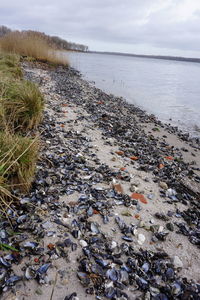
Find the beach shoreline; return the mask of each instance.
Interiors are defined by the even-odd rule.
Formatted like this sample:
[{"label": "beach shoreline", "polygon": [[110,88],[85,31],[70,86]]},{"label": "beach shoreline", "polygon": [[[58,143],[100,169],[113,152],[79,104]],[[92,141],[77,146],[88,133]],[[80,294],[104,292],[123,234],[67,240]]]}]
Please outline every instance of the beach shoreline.
[{"label": "beach shoreline", "polygon": [[[134,276],[133,284],[129,285],[129,279],[124,279],[123,292],[128,296],[120,299],[152,299],[163,292],[161,285],[171,286],[184,278],[188,279],[187,287],[200,281],[199,274],[199,247],[200,243],[198,214],[200,189],[200,165],[199,146],[194,139],[172,127],[164,125],[153,116],[113,95],[109,95],[84,80],[79,72],[70,68],[59,67],[55,69],[48,68],[45,64],[22,63],[26,78],[37,83],[45,97],[46,104],[44,120],[41,126],[41,155],[37,168],[36,179],[29,195],[21,199],[22,212],[27,214],[33,224],[37,224],[38,232],[25,229],[27,235],[25,240],[20,240],[19,244],[23,245],[25,241],[36,240],[39,245],[33,249],[24,247],[25,253],[20,264],[12,266],[14,274],[21,276],[42,265],[49,264],[46,277],[37,273],[38,278],[17,283],[11,290],[6,291],[2,299],[14,299],[12,295],[17,295],[17,299],[74,299],[65,297],[77,292],[78,299],[108,299],[108,289],[114,288],[121,289],[110,277],[101,276],[102,292],[95,284],[91,276],[88,286],[77,272],[83,272],[81,262],[84,254],[88,264],[91,258],[85,250],[96,245],[91,243],[92,238],[102,239],[103,243],[113,245],[107,260],[111,259],[106,269],[113,268],[119,269],[121,265],[125,265],[130,254],[116,254],[123,242],[134,248],[134,260],[140,262],[140,268],[149,260],[140,258],[138,253],[166,253],[163,259],[167,261],[163,270],[165,274],[171,267],[174,275],[165,280],[160,276],[156,287],[147,279],[148,275],[140,276],[145,280],[141,284],[138,273]],[[186,297],[188,290],[181,287],[170,296],[166,292],[168,299],[179,299],[179,293]],[[100,278],[98,270],[89,271]],[[155,271],[152,261],[149,268]],[[148,289],[144,284],[148,281]],[[126,233],[123,228],[129,228]]]}]

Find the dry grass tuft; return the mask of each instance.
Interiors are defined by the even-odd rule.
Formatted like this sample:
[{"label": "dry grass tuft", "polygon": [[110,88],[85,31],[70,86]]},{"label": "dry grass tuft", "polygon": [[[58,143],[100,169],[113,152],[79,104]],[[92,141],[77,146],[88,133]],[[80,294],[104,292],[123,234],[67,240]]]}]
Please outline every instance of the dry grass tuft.
[{"label": "dry grass tuft", "polygon": [[0,213],[9,218],[7,214],[8,209],[12,209],[13,201],[19,200],[16,196],[16,192],[28,192],[32,182],[35,170],[36,162],[38,158],[38,153],[39,147],[38,138],[33,139],[18,135],[19,134],[23,134],[29,129],[36,128],[42,117],[44,102],[43,97],[38,88],[34,83],[27,81],[21,79],[22,73],[20,66],[20,56],[11,54],[7,55],[0,54],[0,59]]},{"label": "dry grass tuft", "polygon": [[15,131],[32,129],[37,127],[39,123],[42,119],[44,103],[43,97],[38,88],[34,83],[28,81],[22,80],[24,81],[6,81],[0,82],[0,92],[2,96],[0,102],[0,119],[3,119],[1,116],[5,117],[4,118],[4,122],[1,124],[7,124],[8,128]]},{"label": "dry grass tuft", "polygon": [[5,177],[4,179],[1,175],[0,178],[0,214],[5,216],[8,220],[9,218],[7,214],[8,208],[10,211],[10,209],[12,210],[11,206],[14,200],[14,198],[7,185],[6,186]]},{"label": "dry grass tuft", "polygon": [[20,67],[20,57],[17,55],[8,55],[10,54],[5,55],[1,54],[0,57],[0,74],[1,78],[4,77],[9,77],[20,78],[18,79],[22,78],[23,74],[23,73]]},{"label": "dry grass tuft", "polygon": [[49,46],[47,42],[41,37],[37,35],[32,33],[32,34],[25,32],[12,32],[0,38],[0,46],[3,52],[4,51],[9,52],[17,54],[28,57],[32,57],[36,59],[37,60],[44,62],[49,62],[54,64],[69,65],[68,61],[65,57],[60,55],[57,51]]},{"label": "dry grass tuft", "polygon": [[20,57],[19,55],[9,54],[2,54],[4,53],[0,54],[0,64],[3,64],[9,67],[15,67],[17,65],[19,66],[20,61]]},{"label": "dry grass tuft", "polygon": [[22,137],[17,135],[13,135],[6,133],[0,132],[0,198],[10,197],[10,199],[12,195],[12,191],[17,189],[21,191],[28,191],[32,182],[35,171],[36,162],[38,157],[38,153],[39,145],[37,138],[33,139],[26,137]]}]

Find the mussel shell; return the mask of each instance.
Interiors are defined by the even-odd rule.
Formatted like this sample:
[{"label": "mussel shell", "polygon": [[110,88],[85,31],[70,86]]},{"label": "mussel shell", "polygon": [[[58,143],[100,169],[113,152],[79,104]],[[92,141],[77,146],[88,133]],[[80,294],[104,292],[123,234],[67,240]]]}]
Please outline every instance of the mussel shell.
[{"label": "mussel shell", "polygon": [[77,293],[75,292],[65,297],[64,300],[73,300],[77,299]]},{"label": "mussel shell", "polygon": [[36,272],[38,274],[45,274],[51,265],[51,263],[46,263],[48,264],[45,264],[39,267]]},{"label": "mussel shell", "polygon": [[17,282],[21,280],[23,278],[20,276],[14,275],[12,276],[6,280],[5,285],[8,286],[12,286]]},{"label": "mussel shell", "polygon": [[36,276],[36,272],[33,268],[29,267],[27,269],[26,267],[25,273],[25,277],[27,280],[34,279]]},{"label": "mussel shell", "polygon": [[5,267],[8,268],[12,267],[11,266],[11,264],[2,257],[0,257],[0,264]]}]

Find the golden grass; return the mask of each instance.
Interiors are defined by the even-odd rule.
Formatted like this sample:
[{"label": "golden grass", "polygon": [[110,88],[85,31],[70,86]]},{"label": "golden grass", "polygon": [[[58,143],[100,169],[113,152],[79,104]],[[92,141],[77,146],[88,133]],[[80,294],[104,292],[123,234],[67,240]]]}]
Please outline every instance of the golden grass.
[{"label": "golden grass", "polygon": [[11,131],[17,131],[21,130],[26,131],[30,129],[36,128],[42,119],[43,113],[44,103],[44,99],[37,86],[33,83],[29,81],[22,80],[20,81],[17,80],[13,81],[5,81],[1,84],[0,80],[0,90],[2,97],[0,101],[0,119],[4,119],[2,124],[7,125],[7,127],[11,129]]},{"label": "golden grass", "polygon": [[3,64],[8,66],[9,67],[15,67],[17,64],[19,67],[20,60],[20,56],[18,55],[11,54],[7,54],[1,53],[0,56],[0,64]]},{"label": "golden grass", "polygon": [[1,54],[0,57],[0,74],[1,78],[6,77],[22,78],[23,74],[23,73],[20,67],[20,57],[17,55],[8,55],[10,54],[5,55]]},{"label": "golden grass", "polygon": [[27,81],[21,79],[22,73],[20,66],[20,58],[18,55],[10,54],[0,54],[0,213],[9,218],[6,211],[11,208],[13,201],[20,200],[15,196],[15,191],[22,192],[28,192],[32,182],[34,175],[36,163],[38,156],[39,145],[38,138],[33,139],[19,135],[33,128],[36,128],[42,117],[44,102],[43,97],[38,88],[34,83]]},{"label": "golden grass", "polygon": [[23,137],[16,135],[12,135],[6,132],[0,132],[0,197],[5,199],[5,196],[11,197],[12,190],[17,189],[21,191],[28,191],[32,182],[35,171],[36,162],[38,157],[38,138],[32,139],[27,137]]},{"label": "golden grass", "polygon": [[11,209],[11,206],[14,200],[12,193],[6,183],[6,179],[1,176],[0,177],[0,215],[3,215],[9,219],[8,215],[7,214],[8,209]]},{"label": "golden grass", "polygon": [[34,59],[44,62],[49,62],[54,64],[69,65],[68,61],[65,57],[60,55],[59,52],[49,46],[49,45],[45,39],[37,35],[20,32],[13,32],[11,33],[6,35],[0,38],[0,47],[2,51],[4,51],[17,54],[24,56],[36,58]]},{"label": "golden grass", "polygon": [[[10,126],[8,126],[12,124],[12,120],[11,122],[8,122],[8,118],[6,118],[5,111],[3,105],[3,96],[5,95],[6,91],[7,88],[12,77],[10,74],[6,76],[0,70],[0,130],[7,131],[9,131]],[[10,121],[12,118],[13,117],[9,117]],[[13,127],[12,125],[12,129],[13,131]]]},{"label": "golden grass", "polygon": [[6,217],[9,221],[8,209],[13,211],[13,204],[18,202],[19,198],[16,196],[14,191],[23,192],[28,192],[34,177],[36,163],[38,156],[38,142],[36,138],[33,140],[27,137],[13,136],[7,133],[2,133],[1,131],[0,136],[0,213]]}]

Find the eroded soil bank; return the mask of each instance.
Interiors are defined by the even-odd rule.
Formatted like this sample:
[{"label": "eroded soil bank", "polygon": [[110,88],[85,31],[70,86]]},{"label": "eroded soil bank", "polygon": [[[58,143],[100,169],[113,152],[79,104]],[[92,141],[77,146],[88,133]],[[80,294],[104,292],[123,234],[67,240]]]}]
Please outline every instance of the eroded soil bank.
[{"label": "eroded soil bank", "polygon": [[20,209],[12,218],[15,235],[11,234],[8,223],[4,224],[1,239],[6,242],[11,242],[20,252],[7,256],[2,252],[2,299],[51,299],[55,300],[80,299],[200,299],[199,274],[200,266],[199,247],[200,243],[199,202],[200,185],[199,168],[199,147],[197,141],[188,139],[188,136],[162,124],[153,117],[147,115],[139,109],[126,103],[122,99],[106,94],[83,80],[77,71],[63,68],[49,69],[44,65],[24,64],[25,77],[39,84],[46,100],[45,117],[40,129],[42,145],[41,156],[37,168],[37,174],[31,193],[22,199]]}]

